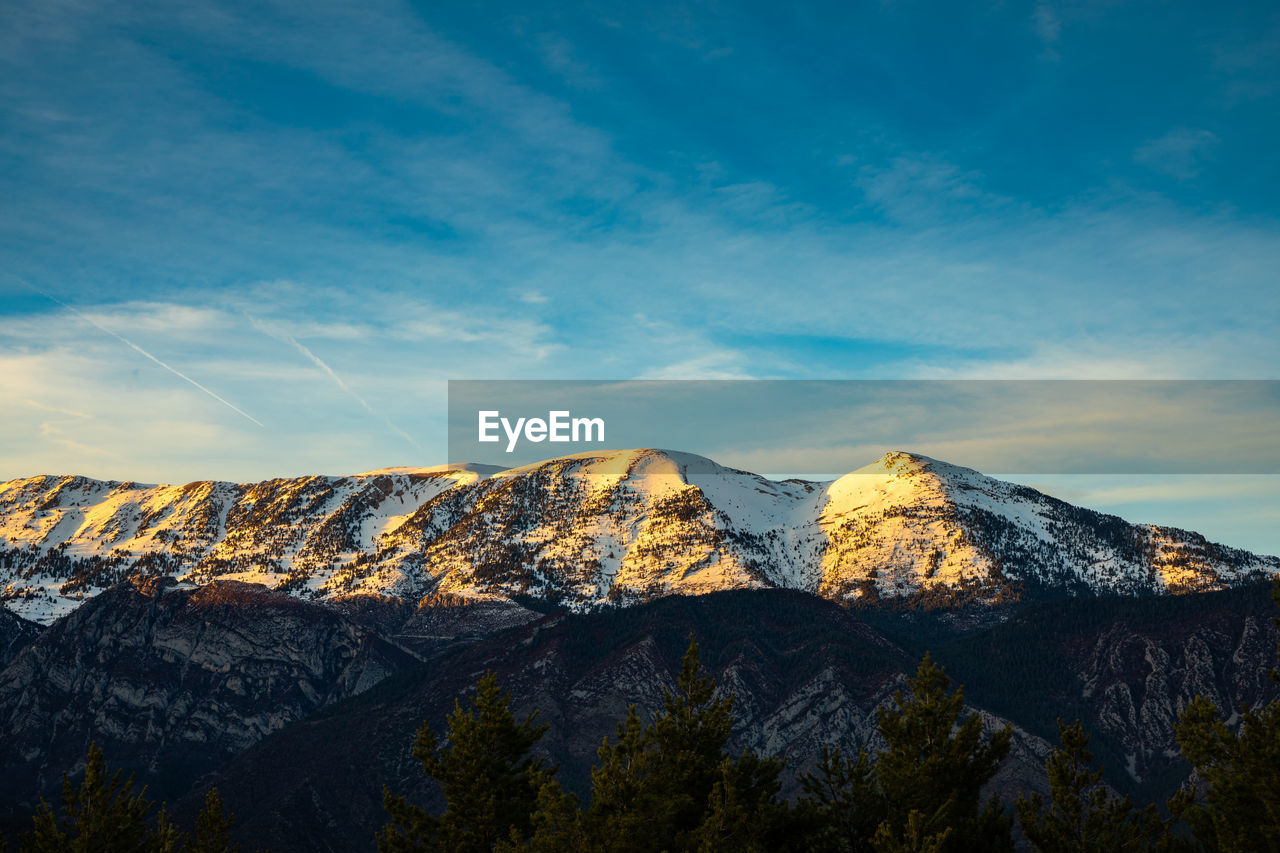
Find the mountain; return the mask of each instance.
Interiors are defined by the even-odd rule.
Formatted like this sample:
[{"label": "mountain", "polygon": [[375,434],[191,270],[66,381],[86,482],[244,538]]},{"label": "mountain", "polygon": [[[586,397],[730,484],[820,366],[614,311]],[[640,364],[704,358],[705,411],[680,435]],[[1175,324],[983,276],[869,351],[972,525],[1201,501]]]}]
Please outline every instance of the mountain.
[{"label": "mountain", "polygon": [[[669,596],[630,607],[537,614],[509,603],[438,597],[408,615],[374,612],[404,605],[366,600],[327,606],[241,582],[216,581],[202,587],[155,579],[125,582],[95,597],[31,641],[0,675],[0,835],[26,829],[37,797],[56,798],[60,771],[78,769],[91,739],[103,746],[109,764],[133,774],[189,822],[210,785],[219,788],[247,845],[280,850],[371,850],[372,833],[386,818],[380,802],[383,783],[428,805],[438,798],[408,750],[423,719],[442,732],[445,716],[486,670],[495,671],[519,714],[536,710],[551,727],[539,748],[562,766],[562,782],[582,794],[600,740],[613,734],[631,702],[650,714],[674,684],[690,633],[699,638],[701,661],[735,700],[734,751],[749,748],[788,759],[784,793],[798,794],[795,772],[812,767],[824,747],[878,746],[874,720],[928,648],[947,669],[988,732],[1012,724],[1015,744],[991,790],[1003,795],[1046,786],[1042,763],[1056,736],[1056,718],[1082,719],[1111,785],[1145,802],[1167,797],[1188,775],[1173,738],[1173,721],[1192,696],[1206,695],[1227,714],[1274,699],[1280,689],[1267,676],[1277,645],[1267,584],[1193,595],[1057,599],[1019,608],[998,625],[962,628],[932,612],[846,607],[804,592],[775,589],[732,590],[697,596]],[[403,621],[406,634],[393,636],[369,624]],[[405,637],[434,643],[425,652],[410,652]]]},{"label": "mountain", "polygon": [[[736,716],[730,752],[751,749],[788,758],[783,793],[797,795],[796,771],[812,768],[825,747],[880,747],[874,721],[919,662],[921,629],[929,614],[895,615],[879,610],[880,622],[817,597],[787,590],[763,589],[668,597],[627,608],[553,614],[443,651],[425,663],[399,671],[371,689],[268,736],[200,781],[176,806],[179,816],[194,815],[210,785],[220,790],[245,842],[281,850],[372,850],[372,833],[388,819],[381,803],[382,784],[434,809],[444,804],[409,751],[415,731],[424,719],[440,734],[454,702],[488,669],[511,694],[518,718],[535,709],[550,728],[537,749],[560,765],[563,785],[583,795],[602,737],[613,737],[631,702],[648,715],[661,707],[663,689],[673,689],[690,633],[699,639],[701,660],[725,692],[733,691]],[[991,789],[1007,798],[1017,791],[1048,788],[1042,761],[1057,740],[1056,717],[1083,720],[1110,784],[1147,802],[1167,796],[1187,777],[1169,724],[1191,695],[1208,695],[1227,709],[1254,706],[1278,693],[1265,671],[1275,660],[1274,610],[1265,586],[1187,596],[1059,600],[1031,606],[1005,624],[960,635],[936,635],[928,645],[964,690],[969,710],[981,714],[986,732],[1014,725],[1013,747]]]},{"label": "mountain", "polygon": [[1209,542],[1198,534],[1167,527],[1137,525],[927,457],[896,451],[833,482],[774,481],[690,454],[653,449],[568,456],[505,471],[479,465],[387,469],[346,477],[315,476],[241,484],[208,481],[165,487],[47,475],[0,484],[0,584],[10,610],[47,625],[105,587],[130,577],[170,576],[201,584],[218,579],[260,583],[308,600],[349,601],[365,596],[398,598],[412,608],[433,596],[455,596],[477,603],[537,600],[576,610],[736,588],[794,588],[842,602],[907,601],[928,606],[1039,599],[1065,595],[1171,593],[1220,589],[1280,571],[1280,560]]},{"label": "mountain", "polygon": [[[791,771],[811,767],[825,745],[848,748],[875,735],[875,709],[887,703],[917,661],[851,612],[813,596],[787,590],[736,590],[693,597],[669,596],[653,602],[583,614],[553,614],[474,643],[455,646],[420,667],[404,671],[349,702],[340,703],[258,744],[207,778],[177,806],[180,816],[195,810],[204,786],[216,785],[242,820],[242,835],[274,850],[372,850],[372,834],[386,819],[381,800],[382,784],[433,806],[442,804],[409,751],[414,732],[425,718],[440,733],[456,696],[465,695],[479,674],[492,669],[512,696],[518,716],[535,709],[550,728],[538,748],[561,765],[561,783],[583,795],[602,737],[614,737],[632,702],[646,715],[661,707],[664,689],[673,689],[690,633],[699,636],[701,659],[725,691],[734,691],[737,722],[730,752],[749,747],[789,757]],[[1019,735],[1017,752],[1026,758],[1009,773],[1037,764],[1048,747],[1036,737]],[[788,772],[788,794],[798,791],[793,772]],[[359,740],[347,735],[358,726]],[[990,716],[990,727],[1004,723]]]},{"label": "mountain", "polygon": [[324,706],[366,690],[390,674],[419,663],[419,657],[378,632],[328,608],[258,586],[231,581],[215,581],[202,587],[155,578],[117,585],[59,621],[26,646],[0,674],[0,725],[7,734],[0,746],[0,802],[34,809],[37,794],[50,796],[62,771],[79,766],[90,742],[96,740],[116,765],[141,772],[154,793],[172,795],[268,734]]},{"label": "mountain", "polygon": [[1187,768],[1178,751],[1173,729],[1181,712],[1196,695],[1210,699],[1234,727],[1243,708],[1256,709],[1276,697],[1280,690],[1269,674],[1277,665],[1277,622],[1270,584],[1251,584],[1228,590],[1173,596],[1070,598],[1032,604],[1012,611],[1004,621],[976,630],[920,613],[897,614],[882,610],[863,610],[861,615],[895,643],[917,655],[929,648],[964,688],[969,701],[1050,740],[1057,739],[1056,719],[1080,719],[1095,738],[1090,747],[1108,770],[1107,779],[1144,801],[1163,798],[1186,779]]}]

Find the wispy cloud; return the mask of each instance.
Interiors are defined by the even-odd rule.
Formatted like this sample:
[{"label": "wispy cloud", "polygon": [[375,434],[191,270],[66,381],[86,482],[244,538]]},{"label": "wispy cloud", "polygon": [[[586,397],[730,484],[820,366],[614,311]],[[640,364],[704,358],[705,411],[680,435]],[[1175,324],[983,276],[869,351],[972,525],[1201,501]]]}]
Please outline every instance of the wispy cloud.
[{"label": "wispy cloud", "polygon": [[886,166],[866,166],[862,168],[857,182],[869,202],[879,207],[895,220],[915,224],[935,222],[945,215],[954,215],[958,209],[968,213],[982,212],[990,214],[1010,201],[983,189],[983,176],[975,172],[966,172],[937,157],[896,157]]},{"label": "wispy cloud", "polygon": [[58,414],[77,419],[92,419],[93,415],[78,411],[45,404],[29,399],[24,399],[24,404],[34,409],[51,413]]},{"label": "wispy cloud", "polygon": [[603,86],[603,82],[596,71],[576,56],[574,46],[562,36],[551,33],[542,33],[535,36],[534,40],[544,61],[548,67],[572,86],[585,89],[597,89]]},{"label": "wispy cloud", "polygon": [[529,289],[521,291],[517,294],[517,298],[522,302],[533,305],[540,305],[548,303],[550,299],[547,295],[538,290]]},{"label": "wispy cloud", "polygon": [[21,282],[32,290],[57,304],[75,316],[122,343],[137,353],[196,388],[259,427],[264,427],[263,423],[215,392],[179,370],[163,361],[124,336],[104,326],[87,314],[26,282]]},{"label": "wispy cloud", "polygon": [[66,425],[52,422],[41,422],[39,429],[40,436],[77,455],[92,458],[106,458],[114,460],[121,460],[121,454],[112,450],[88,444],[74,439],[67,436]]},{"label": "wispy cloud", "polygon": [[[616,9],[615,20],[528,7],[518,36],[462,7],[449,16],[403,2],[258,4],[137,5],[124,16],[91,5],[19,4],[0,45],[0,105],[15,125],[0,143],[0,190],[11,203],[0,237],[2,265],[45,283],[93,320],[180,368],[274,429],[249,431],[176,419],[171,438],[149,432],[148,419],[175,408],[170,387],[130,367],[138,353],[111,334],[100,344],[62,327],[68,313],[0,309],[0,344],[17,356],[6,395],[93,414],[103,445],[124,453],[119,472],[157,457],[128,434],[143,434],[184,472],[177,435],[231,467],[370,469],[394,462],[381,442],[402,423],[428,448],[437,447],[445,378],[523,376],[915,376],[1084,377],[1273,376],[1280,360],[1275,279],[1280,240],[1267,158],[1235,157],[1240,140],[1270,138],[1267,100],[1249,101],[1250,117],[1221,108],[1230,84],[1274,82],[1272,27],[1242,27],[1223,15],[1171,27],[1168,39],[1131,38],[1130,18],[1052,2],[981,4],[921,17],[893,4],[852,4],[824,15],[721,16],[690,6],[675,20],[653,8]],[[7,425],[6,444],[44,453],[37,409]],[[242,320],[241,310],[288,334],[291,356]],[[331,387],[358,405],[338,406],[316,387]]]},{"label": "wispy cloud", "polygon": [[1035,5],[1032,18],[1034,31],[1044,45],[1044,55],[1046,59],[1056,60],[1060,59],[1056,46],[1061,35],[1062,25],[1060,17],[1051,4],[1045,0],[1040,0]]},{"label": "wispy cloud", "polygon": [[1178,128],[1161,137],[1146,142],[1135,151],[1134,157],[1136,161],[1154,170],[1182,180],[1194,178],[1199,174],[1203,165],[1209,158],[1218,139],[1216,135],[1204,129]]},{"label": "wispy cloud", "polygon": [[696,379],[719,380],[735,380],[756,378],[745,370],[741,354],[731,351],[714,350],[697,356],[661,366],[646,372],[636,378],[650,380]]}]

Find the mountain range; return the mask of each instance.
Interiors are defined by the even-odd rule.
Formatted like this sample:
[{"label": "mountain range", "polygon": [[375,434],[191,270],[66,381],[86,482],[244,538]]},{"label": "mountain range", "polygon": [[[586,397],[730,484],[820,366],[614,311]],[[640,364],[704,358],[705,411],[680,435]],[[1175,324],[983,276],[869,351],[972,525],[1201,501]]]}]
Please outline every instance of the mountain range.
[{"label": "mountain range", "polygon": [[1161,799],[1187,779],[1173,725],[1192,696],[1206,695],[1228,715],[1273,699],[1276,634],[1265,579],[1280,573],[1280,560],[1218,545],[1185,530],[1134,524],[923,456],[895,452],[834,482],[774,481],[680,452],[636,450],[565,457],[508,471],[480,466],[380,470],[360,475],[156,486],[47,475],[0,484],[0,722],[0,836],[16,839],[41,797],[56,798],[62,771],[79,769],[90,741],[190,820],[210,787],[217,787],[237,816],[240,841],[277,850],[371,850],[384,783],[428,805],[439,801],[408,750],[423,719],[440,729],[446,714],[485,670],[496,672],[519,713],[538,709],[551,727],[538,749],[561,766],[565,785],[583,794],[595,749],[634,703],[651,712],[674,682],[690,633],[700,639],[704,664],[736,702],[733,747],[786,757],[785,793],[798,793],[796,772],[813,767],[824,747],[876,746],[875,718],[928,649],[966,689],[966,703],[989,731],[1012,724],[1015,744],[991,790],[1002,795],[1047,788],[1043,767],[1061,717],[1084,720],[1111,785],[1145,800]]},{"label": "mountain range", "polygon": [[539,601],[573,611],[740,588],[791,588],[849,604],[888,601],[921,605],[989,604],[1078,595],[1178,593],[1219,589],[1280,572],[1280,560],[1209,542],[1199,534],[1174,528],[1126,522],[978,472],[911,453],[895,452],[832,482],[774,481],[687,453],[647,449],[569,456],[508,470],[476,465],[386,469],[353,476],[308,476],[242,484],[208,481],[176,486],[152,486],[71,476],[40,476],[0,483],[0,588],[10,611],[47,625],[102,589],[129,578],[167,576],[202,585],[216,579],[257,583],[310,600],[337,602],[377,597],[416,606],[440,594],[476,601]]}]

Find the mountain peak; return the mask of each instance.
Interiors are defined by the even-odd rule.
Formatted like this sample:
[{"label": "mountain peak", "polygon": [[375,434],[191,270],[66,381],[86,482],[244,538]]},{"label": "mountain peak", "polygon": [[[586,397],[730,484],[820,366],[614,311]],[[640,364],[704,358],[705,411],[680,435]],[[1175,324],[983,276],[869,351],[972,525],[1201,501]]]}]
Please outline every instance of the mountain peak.
[{"label": "mountain peak", "polygon": [[729,470],[710,459],[693,453],[656,448],[633,448],[607,451],[591,451],[559,457],[502,471],[498,476],[516,476],[537,471],[556,471],[567,473],[631,479],[664,478],[675,478],[687,483],[690,476],[715,474]]},{"label": "mountain peak", "polygon": [[976,470],[940,460],[922,454],[906,451],[894,450],[886,453],[875,462],[852,473],[875,473],[881,471],[895,473],[901,475],[912,475],[922,473],[931,473],[945,480],[971,480],[976,479],[987,480],[991,479]]},{"label": "mountain peak", "polygon": [[873,463],[861,470],[869,468],[881,468],[888,471],[913,472],[925,470],[939,461],[923,455],[900,450],[893,450],[887,452]]},{"label": "mountain peak", "polygon": [[368,477],[397,474],[408,475],[453,475],[460,479],[470,481],[492,477],[506,470],[503,466],[467,462],[430,466],[399,466],[383,468],[364,472],[354,475],[356,477]]},{"label": "mountain peak", "polygon": [[131,574],[169,575],[201,584],[217,579],[253,582],[310,599],[338,599],[358,595],[394,596],[412,603],[434,593],[542,597],[577,608],[742,587],[772,586],[807,590],[836,600],[924,595],[932,602],[993,601],[1007,595],[1177,592],[1228,586],[1259,574],[1280,573],[1280,561],[1221,546],[1184,531],[1130,524],[921,454],[897,450],[830,483],[768,480],[694,454],[654,447],[575,454],[511,469],[472,465],[382,469],[350,477],[279,478],[252,484],[208,483],[155,487],[72,478],[33,478],[0,483],[0,588],[8,608],[45,623],[73,609],[87,596]]}]

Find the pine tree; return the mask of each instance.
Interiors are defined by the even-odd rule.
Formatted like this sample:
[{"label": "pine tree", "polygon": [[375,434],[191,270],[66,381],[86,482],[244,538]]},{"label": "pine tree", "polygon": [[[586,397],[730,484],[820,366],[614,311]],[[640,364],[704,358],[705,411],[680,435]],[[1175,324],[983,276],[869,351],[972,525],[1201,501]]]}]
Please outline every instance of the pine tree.
[{"label": "pine tree", "polygon": [[709,800],[707,813],[691,838],[689,847],[703,853],[731,850],[755,853],[789,850],[808,850],[808,845],[798,832],[795,817],[786,803],[779,799],[782,762],[773,758],[762,758],[751,753],[746,753],[736,759],[726,758],[720,764],[720,779],[714,784]]},{"label": "pine tree", "polygon": [[876,853],[944,853],[953,836],[953,828],[947,827],[932,833],[927,827],[930,822],[920,811],[912,809],[908,814],[906,822],[896,833],[888,822],[881,823],[872,840],[871,844]]},{"label": "pine tree", "polygon": [[205,807],[197,816],[195,838],[189,838],[172,823],[165,805],[161,804],[153,827],[148,827],[147,816],[153,805],[145,797],[145,788],[134,794],[132,777],[122,782],[120,770],[109,776],[103,753],[95,742],[90,745],[83,778],[78,788],[73,788],[66,773],[63,774],[62,817],[58,817],[51,806],[42,800],[34,819],[33,831],[22,839],[22,850],[32,853],[132,853],[139,850],[148,853],[239,853],[240,847],[229,842],[233,816],[223,816],[221,800],[215,788],[206,795]]},{"label": "pine tree", "polygon": [[1088,749],[1089,738],[1078,721],[1069,726],[1058,720],[1061,745],[1045,761],[1050,787],[1050,800],[1047,804],[1039,792],[1017,797],[1016,808],[1023,832],[1034,847],[1044,853],[1106,853],[1123,850],[1150,850],[1172,841],[1167,836],[1168,830],[1152,805],[1138,810],[1129,798],[1113,797],[1102,784],[1103,771],[1090,769],[1094,757]]},{"label": "pine tree", "polygon": [[590,848],[577,797],[573,794],[564,792],[552,779],[539,786],[535,810],[531,816],[532,836],[526,839],[515,829],[507,840],[499,843],[495,849],[501,853],[514,853],[518,851],[535,851],[539,853],[576,853]]},{"label": "pine tree", "polygon": [[908,681],[909,699],[900,690],[895,696],[896,708],[880,709],[877,718],[879,732],[888,747],[876,758],[876,783],[884,803],[891,838],[902,838],[913,833],[911,812],[919,812],[915,821],[922,840],[935,838],[951,830],[939,849],[946,851],[985,851],[1012,850],[1011,822],[995,796],[980,806],[980,789],[993,778],[1010,747],[1012,731],[1008,726],[983,743],[981,718],[974,713],[961,720],[964,704],[962,687],[948,694],[950,679],[927,653],[915,676]]},{"label": "pine tree", "polygon": [[876,727],[887,748],[873,758],[863,749],[854,760],[842,758],[838,752],[825,753],[817,771],[800,777],[806,796],[801,810],[815,814],[824,826],[816,838],[814,847],[846,853],[877,850],[998,851],[1012,850],[1012,822],[994,797],[980,805],[981,788],[993,778],[1009,749],[1012,733],[1008,726],[983,743],[981,719],[975,714],[961,720],[964,704],[962,688],[949,694],[950,682],[943,669],[926,654],[914,677],[908,680],[908,693],[896,692],[893,707],[879,710]]},{"label": "pine tree", "polygon": [[618,728],[617,741],[605,740],[598,752],[600,763],[592,772],[592,797],[583,821],[589,848],[604,851],[641,851],[725,849],[740,845],[747,849],[785,849],[789,836],[790,809],[777,798],[782,762],[747,753],[735,758],[724,754],[733,724],[732,695],[716,699],[715,680],[702,672],[698,658],[698,645],[691,636],[675,691],[664,691],[664,708],[648,726],[643,725],[634,705]]},{"label": "pine tree", "polygon": [[204,807],[196,819],[194,836],[185,849],[189,853],[239,853],[240,846],[231,844],[230,836],[234,816],[229,814],[224,815],[221,797],[216,788],[211,788],[206,794]]},{"label": "pine tree", "polygon": [[417,733],[412,750],[426,774],[439,782],[446,801],[446,811],[438,818],[384,789],[384,805],[392,819],[377,837],[381,853],[440,850],[468,853],[493,850],[497,844],[528,838],[532,831],[532,816],[538,804],[540,790],[551,783],[552,769],[547,768],[542,759],[534,759],[529,753],[548,727],[535,722],[536,713],[517,723],[510,709],[510,697],[499,689],[495,675],[489,672],[479,681],[468,709],[458,701],[448,719],[447,743],[442,747],[430,727],[424,723]]},{"label": "pine tree", "polygon": [[659,795],[664,799],[677,835],[695,830],[705,815],[712,789],[721,776],[721,763],[733,723],[732,710],[733,694],[716,700],[714,679],[702,672],[698,658],[698,645],[691,636],[689,646],[682,660],[682,669],[675,692],[664,690],[664,710],[654,721],[649,732],[649,740],[657,757],[658,772],[651,778]]},{"label": "pine tree", "polygon": [[[1232,731],[1222,719],[1215,705],[1206,697],[1197,697],[1183,710],[1175,733],[1185,758],[1196,769],[1200,786],[1180,793],[1169,801],[1172,813],[1187,820],[1198,843],[1206,850],[1228,852],[1280,851],[1280,700],[1274,700],[1259,711],[1243,710],[1238,731]],[[1280,577],[1273,582],[1273,599],[1280,608]],[[1272,670],[1271,679],[1280,682],[1280,674]]]},{"label": "pine tree", "polygon": [[732,696],[715,699],[715,681],[700,671],[697,642],[692,639],[683,659],[676,691],[664,690],[664,709],[647,728],[641,722],[635,706],[630,707],[627,720],[619,725],[617,742],[606,740],[597,753],[601,764],[592,771],[592,798],[585,817],[590,835],[603,849],[619,851],[644,851],[686,846],[706,815],[711,792],[721,776],[721,763],[732,725]]},{"label": "pine tree", "polygon": [[22,849],[28,853],[60,853],[64,851],[107,851],[125,853],[150,850],[153,846],[146,819],[152,805],[145,797],[145,789],[135,793],[133,776],[124,781],[120,770],[108,776],[102,749],[94,741],[89,748],[84,775],[79,787],[73,787],[66,773],[62,777],[62,817],[58,817],[51,806],[42,799],[34,819],[33,831],[23,839]]},{"label": "pine tree", "polygon": [[619,724],[616,741],[612,743],[606,738],[597,752],[599,764],[592,769],[590,806],[585,815],[588,834],[610,850],[639,850],[658,849],[670,820],[669,805],[660,794],[658,785],[650,778],[658,773],[658,762],[650,748],[649,736],[634,704],[629,707],[627,719]]},{"label": "pine tree", "polygon": [[166,805],[162,804],[156,820],[156,825],[149,848],[154,853],[181,853],[186,849],[187,837],[171,822]]},{"label": "pine tree", "polygon": [[838,748],[831,750],[824,748],[821,760],[815,772],[799,774],[799,780],[805,795],[800,804],[801,810],[813,815],[812,822],[816,825],[814,843],[816,847],[841,853],[864,853],[873,849],[872,840],[885,817],[883,803],[875,783],[875,763],[866,748],[859,749],[855,759],[844,758]]}]

